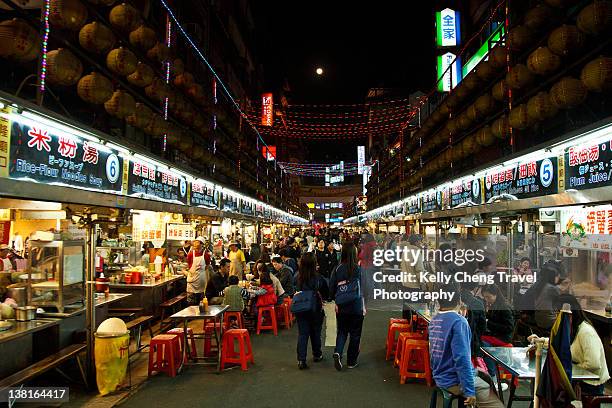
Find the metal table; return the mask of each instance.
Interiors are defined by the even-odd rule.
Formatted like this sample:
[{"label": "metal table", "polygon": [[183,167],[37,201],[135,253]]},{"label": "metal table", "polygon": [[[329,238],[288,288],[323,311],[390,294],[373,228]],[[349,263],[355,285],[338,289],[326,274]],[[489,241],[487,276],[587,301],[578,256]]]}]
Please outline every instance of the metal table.
[{"label": "metal table", "polygon": [[[216,364],[217,366],[217,371],[220,372],[222,347],[223,327],[224,314],[229,307],[230,306],[225,306],[209,305],[208,310],[204,312],[201,312],[199,306],[190,306],[170,316],[171,319],[179,320],[183,320],[183,352],[182,361],[188,361],[190,355],[189,348],[189,343],[187,337],[188,322],[191,320],[203,320],[205,324],[206,320],[212,320],[214,327],[214,333],[218,348],[217,363],[206,362],[198,363],[197,360],[205,360],[209,358],[205,357],[195,357],[196,362],[191,362],[191,364],[211,365]],[[217,321],[219,324],[219,331],[217,328]]]},{"label": "metal table", "polygon": [[[512,406],[513,401],[533,401],[535,373],[535,359],[529,359],[526,353],[527,347],[480,347],[485,354],[496,362],[496,371],[498,384],[498,393],[503,403],[503,396],[501,388],[500,365],[512,375],[509,392],[508,408]],[[599,376],[572,363],[572,381],[587,380],[598,380]],[[516,395],[516,388],[515,383],[517,378],[531,380],[531,391],[529,396],[522,396]],[[542,350],[542,368],[546,358],[546,351]]]}]

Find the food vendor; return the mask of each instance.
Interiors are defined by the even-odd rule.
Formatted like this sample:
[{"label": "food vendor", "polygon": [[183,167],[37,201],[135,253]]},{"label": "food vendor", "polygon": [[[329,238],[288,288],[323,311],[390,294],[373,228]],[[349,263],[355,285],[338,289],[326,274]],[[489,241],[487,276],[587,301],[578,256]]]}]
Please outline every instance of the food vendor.
[{"label": "food vendor", "polygon": [[203,246],[204,242],[204,238],[199,235],[192,243],[191,249],[187,256],[187,260],[188,268],[185,274],[187,277],[187,300],[190,305],[197,305],[202,300],[207,284],[207,274],[205,270],[204,250]]},{"label": "food vendor", "polygon": [[243,276],[243,273],[246,269],[246,259],[244,254],[242,250],[238,248],[238,243],[234,241],[230,243],[228,257],[231,262],[230,267],[230,275],[238,276],[241,280]]},{"label": "food vendor", "polygon": [[0,258],[2,261],[2,265],[0,265],[4,271],[9,271],[13,269],[13,266],[10,258],[9,255],[11,251],[9,246],[5,244],[1,244],[3,245],[0,245]]}]

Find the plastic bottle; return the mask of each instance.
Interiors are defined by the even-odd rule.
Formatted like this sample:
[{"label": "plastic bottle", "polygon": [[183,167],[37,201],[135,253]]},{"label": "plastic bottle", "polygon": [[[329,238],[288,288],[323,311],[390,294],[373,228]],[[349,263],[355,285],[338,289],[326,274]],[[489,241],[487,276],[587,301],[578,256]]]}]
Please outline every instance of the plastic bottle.
[{"label": "plastic bottle", "polygon": [[162,257],[158,255],[155,259],[154,263],[155,267],[155,273],[157,273],[161,274],[163,270],[162,271],[162,266],[163,262]]},{"label": "plastic bottle", "polygon": [[208,301],[206,297],[204,297],[202,301],[203,311],[206,312],[208,311]]}]

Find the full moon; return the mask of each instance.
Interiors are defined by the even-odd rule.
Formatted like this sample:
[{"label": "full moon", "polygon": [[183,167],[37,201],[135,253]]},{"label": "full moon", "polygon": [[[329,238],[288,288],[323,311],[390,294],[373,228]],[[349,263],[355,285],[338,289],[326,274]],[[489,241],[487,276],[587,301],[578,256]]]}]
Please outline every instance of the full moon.
[{"label": "full moon", "polygon": [[319,68],[316,69],[316,74],[318,75],[322,75],[323,73],[323,69],[319,67]]}]

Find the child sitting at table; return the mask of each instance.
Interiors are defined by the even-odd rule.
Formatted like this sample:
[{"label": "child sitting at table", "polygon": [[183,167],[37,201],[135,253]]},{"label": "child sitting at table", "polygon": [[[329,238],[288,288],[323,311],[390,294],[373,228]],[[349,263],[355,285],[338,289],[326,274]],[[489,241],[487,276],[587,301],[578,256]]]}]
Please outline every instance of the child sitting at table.
[{"label": "child sitting at table", "polygon": [[244,289],[239,286],[239,280],[238,276],[231,275],[228,280],[229,286],[223,290],[224,298],[222,304],[230,307],[227,311],[234,312],[242,312],[244,308],[244,302],[243,295]]}]

